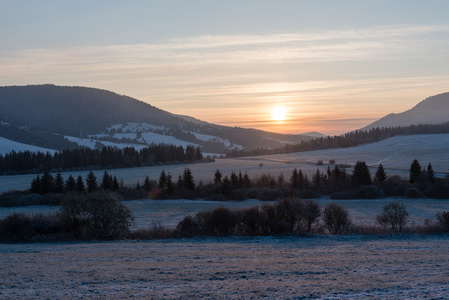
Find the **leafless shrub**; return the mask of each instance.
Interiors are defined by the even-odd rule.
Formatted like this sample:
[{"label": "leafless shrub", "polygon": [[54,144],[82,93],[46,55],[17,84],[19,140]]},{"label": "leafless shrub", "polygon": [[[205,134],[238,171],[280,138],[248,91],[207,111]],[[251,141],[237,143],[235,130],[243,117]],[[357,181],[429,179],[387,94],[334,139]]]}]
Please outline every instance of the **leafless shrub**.
[{"label": "leafless shrub", "polygon": [[323,213],[323,220],[326,226],[331,234],[341,234],[346,233],[348,229],[352,222],[349,216],[347,209],[335,203],[330,203],[324,208]]},{"label": "leafless shrub", "polygon": [[407,222],[408,212],[404,204],[394,201],[384,205],[382,214],[376,216],[376,219],[379,224],[385,228],[389,228],[393,232],[401,232]]},{"label": "leafless shrub", "polygon": [[441,211],[443,212],[438,212],[436,216],[440,226],[442,227],[445,232],[449,231],[449,211]]}]

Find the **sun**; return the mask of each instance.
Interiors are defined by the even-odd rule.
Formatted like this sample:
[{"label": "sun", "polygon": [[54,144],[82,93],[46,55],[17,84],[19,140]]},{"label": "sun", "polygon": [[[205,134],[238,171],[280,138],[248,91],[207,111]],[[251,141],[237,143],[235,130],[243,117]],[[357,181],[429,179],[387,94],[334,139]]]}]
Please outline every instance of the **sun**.
[{"label": "sun", "polygon": [[286,119],[286,115],[287,113],[285,108],[281,106],[275,106],[277,107],[273,107],[271,111],[272,115],[272,119],[276,121],[281,121]]}]

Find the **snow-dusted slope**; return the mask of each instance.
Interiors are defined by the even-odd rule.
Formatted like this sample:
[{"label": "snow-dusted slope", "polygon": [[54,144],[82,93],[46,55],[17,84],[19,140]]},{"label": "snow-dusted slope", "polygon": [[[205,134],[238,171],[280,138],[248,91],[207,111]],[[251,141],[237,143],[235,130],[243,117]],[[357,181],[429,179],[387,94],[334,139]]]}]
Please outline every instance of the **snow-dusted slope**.
[{"label": "snow-dusted slope", "polygon": [[6,154],[14,150],[14,151],[18,152],[22,151],[41,152],[45,153],[48,152],[53,153],[57,152],[56,150],[39,147],[25,144],[17,142],[1,137],[0,138],[0,154]]}]

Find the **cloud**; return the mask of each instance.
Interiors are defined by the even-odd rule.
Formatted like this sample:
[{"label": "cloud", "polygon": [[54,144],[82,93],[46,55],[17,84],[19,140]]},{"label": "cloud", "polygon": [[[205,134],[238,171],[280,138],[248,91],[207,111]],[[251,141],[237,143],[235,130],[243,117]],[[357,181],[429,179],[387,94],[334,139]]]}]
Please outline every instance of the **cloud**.
[{"label": "cloud", "polygon": [[265,119],[268,108],[276,102],[289,107],[291,116],[296,118],[296,128],[308,125],[329,127],[327,120],[350,119],[340,123],[357,125],[357,118],[364,120],[381,117],[386,112],[396,112],[408,107],[410,99],[417,101],[433,94],[446,91],[449,77],[442,63],[449,60],[448,45],[449,26],[419,26],[404,25],[356,29],[249,35],[200,36],[180,39],[174,39],[151,44],[114,45],[22,50],[0,53],[0,85],[44,83],[52,83],[64,85],[84,85],[108,89],[135,97],[176,113],[188,114],[211,122],[231,120],[235,124],[250,124],[261,127],[273,125]]}]

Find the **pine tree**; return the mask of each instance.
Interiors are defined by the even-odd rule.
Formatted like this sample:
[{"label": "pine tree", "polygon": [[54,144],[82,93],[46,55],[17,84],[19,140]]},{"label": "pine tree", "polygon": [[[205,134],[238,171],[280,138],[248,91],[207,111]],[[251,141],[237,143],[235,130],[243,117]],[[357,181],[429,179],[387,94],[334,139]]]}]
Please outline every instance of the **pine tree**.
[{"label": "pine tree", "polygon": [[183,179],[184,185],[187,190],[191,190],[191,191],[195,190],[195,186],[194,179],[192,175],[191,171],[189,168],[185,168],[184,171],[183,175]]},{"label": "pine tree", "polygon": [[164,189],[166,186],[167,182],[167,178],[166,174],[164,170],[162,170],[159,177],[159,181],[158,186],[160,189]]},{"label": "pine tree", "polygon": [[87,186],[87,190],[90,194],[91,193],[97,190],[98,188],[96,176],[94,174],[92,170],[91,170],[87,176],[86,179]]},{"label": "pine tree", "polygon": [[172,176],[169,172],[167,176],[167,180],[166,191],[169,196],[171,196],[173,193],[173,189],[174,189],[173,187]]},{"label": "pine tree", "polygon": [[431,163],[429,163],[427,169],[426,173],[429,180],[433,185],[435,182],[435,176]]},{"label": "pine tree", "polygon": [[421,166],[416,158],[414,160],[411,165],[410,170],[410,174],[409,181],[411,184],[415,183],[421,174],[422,170]]},{"label": "pine tree", "polygon": [[119,189],[119,183],[116,176],[114,176],[112,180],[112,191],[118,191]]},{"label": "pine tree", "polygon": [[222,181],[222,173],[218,170],[220,169],[217,169],[214,175],[214,185],[219,187],[221,185]]},{"label": "pine tree", "polygon": [[387,178],[387,177],[386,173],[382,164],[380,164],[376,171],[375,176],[375,182],[382,184]]},{"label": "pine tree", "polygon": [[76,191],[79,193],[83,193],[85,191],[85,187],[83,179],[81,175],[79,175],[76,182]]},{"label": "pine tree", "polygon": [[63,193],[64,189],[64,181],[62,175],[59,173],[57,173],[55,180],[54,192],[57,193]]},{"label": "pine tree", "polygon": [[52,175],[47,171],[45,171],[41,179],[40,184],[41,190],[41,194],[45,194],[54,192],[54,179]]},{"label": "pine tree", "polygon": [[111,185],[112,185],[111,179],[107,171],[104,171],[103,177],[102,178],[101,187],[103,190],[107,190],[111,189]]},{"label": "pine tree", "polygon": [[65,189],[68,191],[74,191],[76,188],[76,182],[73,176],[71,174],[66,181],[65,185]]},{"label": "pine tree", "polygon": [[150,176],[146,176],[144,181],[144,185],[143,186],[144,190],[148,192],[152,190],[151,183],[149,177]]},{"label": "pine tree", "polygon": [[248,189],[249,188],[250,188],[252,183],[251,180],[246,172],[245,173],[243,177],[243,186]]},{"label": "pine tree", "polygon": [[41,183],[40,175],[37,175],[32,181],[30,191],[31,193],[35,193],[39,194],[41,192],[41,188],[40,181]]},{"label": "pine tree", "polygon": [[356,186],[361,185],[370,185],[372,184],[371,175],[368,167],[365,162],[361,161],[358,161],[354,167],[352,177],[352,184]]},{"label": "pine tree", "polygon": [[303,173],[301,169],[299,169],[298,174],[298,188],[303,188],[305,183],[305,178]]},{"label": "pine tree", "polygon": [[231,181],[233,189],[237,189],[239,188],[238,177],[234,171],[232,171],[231,174]]},{"label": "pine tree", "polygon": [[290,184],[293,189],[297,189],[299,187],[298,178],[298,172],[296,168],[295,167],[290,178]]}]

